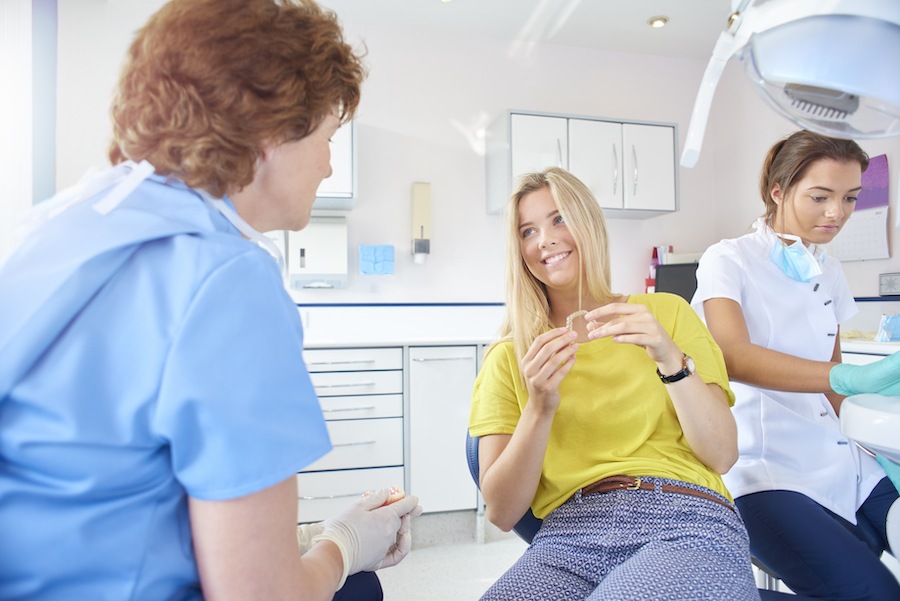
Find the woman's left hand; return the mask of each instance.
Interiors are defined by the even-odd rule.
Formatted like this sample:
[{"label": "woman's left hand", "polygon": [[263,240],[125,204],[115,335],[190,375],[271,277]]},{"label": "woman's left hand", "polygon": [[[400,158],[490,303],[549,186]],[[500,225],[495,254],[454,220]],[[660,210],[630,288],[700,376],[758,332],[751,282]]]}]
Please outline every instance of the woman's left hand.
[{"label": "woman's left hand", "polygon": [[663,327],[647,307],[641,304],[619,303],[611,303],[592,310],[585,315],[589,339],[593,340],[610,336],[616,343],[630,343],[644,348],[651,359],[661,366],[681,367],[683,354]]}]

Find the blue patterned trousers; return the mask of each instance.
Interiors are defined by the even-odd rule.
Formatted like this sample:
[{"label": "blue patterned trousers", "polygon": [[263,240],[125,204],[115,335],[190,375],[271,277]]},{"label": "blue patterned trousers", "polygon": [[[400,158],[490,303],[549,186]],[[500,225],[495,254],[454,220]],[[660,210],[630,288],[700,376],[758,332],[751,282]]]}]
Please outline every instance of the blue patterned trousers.
[{"label": "blue patterned trousers", "polygon": [[687,487],[724,499],[713,491],[694,484],[663,478],[641,477],[657,484],[657,490],[624,490],[582,496],[580,491],[547,517],[526,552],[481,598],[486,601],[570,601],[580,599],[595,601],[759,601],[759,596],[751,569],[747,532],[737,512],[708,499],[661,491],[658,485],[665,484]]}]

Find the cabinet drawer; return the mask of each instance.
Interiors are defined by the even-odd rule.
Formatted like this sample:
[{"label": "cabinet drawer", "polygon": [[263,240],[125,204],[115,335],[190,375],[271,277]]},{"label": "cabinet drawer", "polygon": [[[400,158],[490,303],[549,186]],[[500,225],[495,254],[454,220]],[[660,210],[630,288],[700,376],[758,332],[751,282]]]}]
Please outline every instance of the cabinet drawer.
[{"label": "cabinet drawer", "polygon": [[335,396],[320,396],[320,403],[326,420],[341,420],[392,417],[402,417],[402,394],[390,394],[388,395]]},{"label": "cabinet drawer", "polygon": [[358,349],[310,349],[304,350],[304,360],[310,372],[345,372],[349,371],[402,369],[402,348],[360,348]]},{"label": "cabinet drawer", "polygon": [[364,492],[394,485],[403,486],[404,472],[402,467],[380,468],[330,472],[302,473],[297,475],[299,501],[298,506],[298,522],[307,522],[323,520],[334,515],[344,509]]},{"label": "cabinet drawer", "polygon": [[328,470],[403,465],[403,418],[390,418],[386,419],[336,421],[327,422],[327,428],[334,448],[326,455],[303,470],[304,472]]},{"label": "cabinet drawer", "polygon": [[317,373],[311,373],[310,377],[318,397],[378,394],[402,394],[402,370],[390,371],[331,372]]}]

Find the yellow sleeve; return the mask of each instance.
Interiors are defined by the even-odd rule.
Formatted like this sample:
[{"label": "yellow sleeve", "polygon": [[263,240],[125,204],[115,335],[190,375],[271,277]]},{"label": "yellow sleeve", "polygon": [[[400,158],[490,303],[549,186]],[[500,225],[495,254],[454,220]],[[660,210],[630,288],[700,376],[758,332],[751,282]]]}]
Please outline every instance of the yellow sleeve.
[{"label": "yellow sleeve", "polygon": [[521,411],[527,396],[522,385],[512,342],[501,342],[491,348],[485,357],[474,386],[470,412],[469,431],[471,436],[480,436],[490,434],[512,434],[521,415]]}]

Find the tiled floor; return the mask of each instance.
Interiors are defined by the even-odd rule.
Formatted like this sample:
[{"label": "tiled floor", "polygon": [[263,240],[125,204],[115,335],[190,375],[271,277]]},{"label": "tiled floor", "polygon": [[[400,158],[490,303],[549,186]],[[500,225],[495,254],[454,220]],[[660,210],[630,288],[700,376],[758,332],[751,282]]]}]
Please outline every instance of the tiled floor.
[{"label": "tiled floor", "polygon": [[378,572],[386,601],[476,601],[487,589],[522,553],[526,546],[520,539],[513,538],[482,543],[460,543],[416,549],[399,565]]},{"label": "tiled floor", "polygon": [[475,601],[525,551],[526,543],[513,534],[502,533],[489,524],[484,528],[484,542],[475,542],[478,537],[475,512],[457,512],[459,513],[427,514],[413,522],[413,551],[398,565],[378,572],[386,601]]}]

